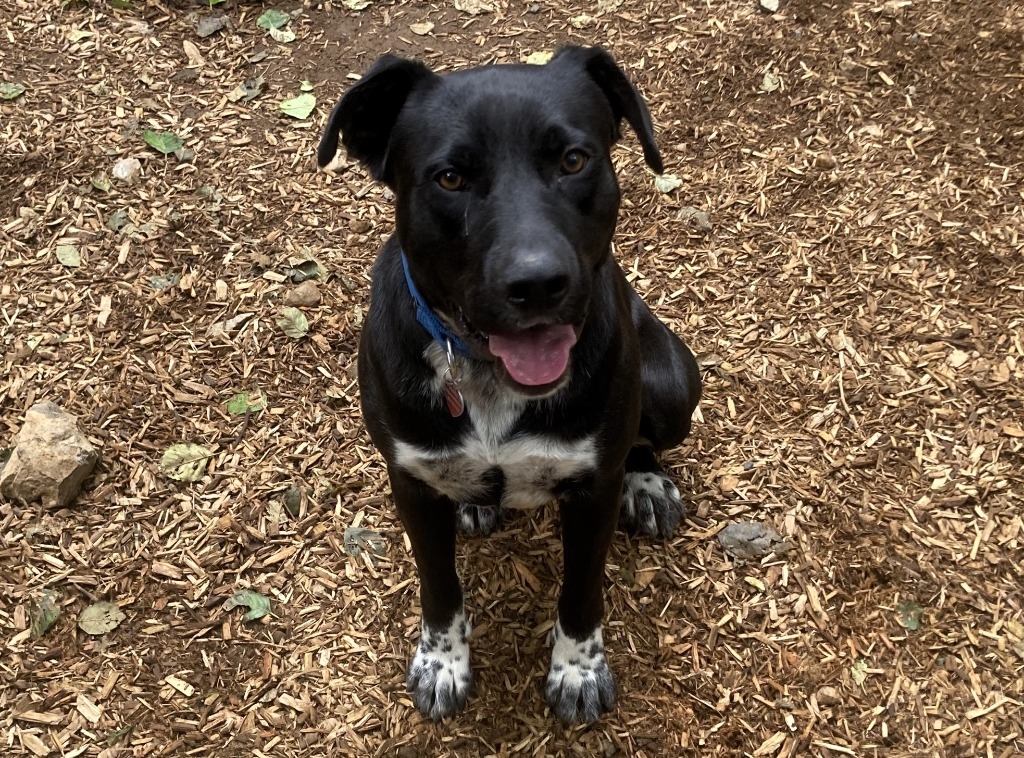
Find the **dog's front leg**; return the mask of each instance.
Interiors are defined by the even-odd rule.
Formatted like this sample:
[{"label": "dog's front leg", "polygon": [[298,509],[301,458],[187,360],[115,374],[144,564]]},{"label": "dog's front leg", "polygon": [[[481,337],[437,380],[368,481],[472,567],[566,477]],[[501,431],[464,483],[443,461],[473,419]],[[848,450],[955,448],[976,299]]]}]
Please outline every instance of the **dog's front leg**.
[{"label": "dog's front leg", "polygon": [[604,571],[607,553],[617,522],[623,474],[621,467],[614,477],[602,477],[590,488],[570,493],[560,498],[564,575],[558,608],[558,618],[552,632],[552,658],[546,684],[546,697],[554,713],[565,722],[593,721],[614,705],[616,697],[615,681],[606,659],[602,633]]},{"label": "dog's front leg", "polygon": [[455,506],[451,500],[436,493],[424,484],[396,467],[391,467],[390,480],[399,515],[410,539],[419,575],[422,619],[420,639],[407,673],[407,686],[419,711],[436,721],[454,714],[465,704],[472,685],[469,638],[470,626],[464,611],[462,590],[455,566],[456,531]]}]

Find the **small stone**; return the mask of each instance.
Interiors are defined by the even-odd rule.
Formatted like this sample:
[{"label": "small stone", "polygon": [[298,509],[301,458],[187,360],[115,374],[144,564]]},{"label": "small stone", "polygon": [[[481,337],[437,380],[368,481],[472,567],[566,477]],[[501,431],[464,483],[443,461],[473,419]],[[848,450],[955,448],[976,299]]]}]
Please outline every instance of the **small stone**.
[{"label": "small stone", "polygon": [[305,306],[317,306],[321,301],[321,294],[316,284],[313,280],[306,280],[285,294],[284,299],[284,305],[300,307]]},{"label": "small stone", "polygon": [[138,177],[141,167],[140,161],[136,158],[130,157],[118,161],[112,168],[111,175],[116,179],[128,182],[134,182]]},{"label": "small stone", "polygon": [[369,220],[362,218],[351,219],[349,226],[351,231],[357,234],[364,234],[372,228],[372,224]]},{"label": "small stone", "polygon": [[814,162],[816,167],[820,169],[833,169],[837,167],[837,161],[835,157],[828,153],[821,153],[817,155],[816,154]]},{"label": "small stone", "polygon": [[681,222],[689,224],[693,226],[702,233],[706,233],[712,230],[713,226],[707,213],[699,209],[688,206],[681,209],[678,217]]},{"label": "small stone", "polygon": [[78,494],[84,481],[91,473],[99,459],[99,453],[78,428],[77,418],[53,403],[45,401],[35,405],[26,412],[25,420],[10,458],[0,473],[0,496],[22,503],[41,501],[45,507],[63,507],[71,503]]},{"label": "small stone", "polygon": [[743,560],[759,560],[769,553],[780,555],[793,548],[772,527],[760,522],[732,522],[718,532],[717,537],[719,542],[727,553],[733,557]]},{"label": "small stone", "polygon": [[825,706],[831,706],[836,705],[842,702],[841,694],[834,687],[828,686],[823,686],[816,692],[816,697],[819,704]]}]

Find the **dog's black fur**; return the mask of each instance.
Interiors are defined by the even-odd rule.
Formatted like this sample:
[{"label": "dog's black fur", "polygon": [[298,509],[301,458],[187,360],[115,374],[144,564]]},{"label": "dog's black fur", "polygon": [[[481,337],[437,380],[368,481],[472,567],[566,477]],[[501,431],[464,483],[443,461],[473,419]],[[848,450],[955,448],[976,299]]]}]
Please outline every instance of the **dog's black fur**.
[{"label": "dog's black fur", "polygon": [[[387,460],[393,496],[412,545],[420,576],[423,629],[407,680],[416,705],[437,720],[461,708],[470,690],[468,629],[455,562],[456,530],[490,532],[498,520],[500,505],[549,498],[559,501],[564,552],[564,574],[546,695],[554,712],[565,721],[593,720],[614,703],[615,685],[604,655],[601,629],[605,556],[621,511],[625,526],[645,534],[670,536],[683,512],[680,498],[655,459],[655,452],[677,445],[687,436],[702,384],[691,350],[656,319],[628,283],[610,251],[621,196],[609,153],[623,119],[634,128],[650,168],[663,170],[647,106],[610,55],[601,49],[568,47],[543,66],[513,65],[486,66],[439,76],[420,63],[385,55],[342,97],[329,118],[317,155],[322,166],[334,160],[339,134],[348,153],[395,192],[396,228],[374,265],[370,309],[362,334],[358,364],[363,413],[372,438]],[[414,284],[450,333],[465,343],[468,352],[449,363],[445,351],[420,324],[403,268],[403,252]],[[525,346],[531,334],[562,346],[569,340],[566,324],[576,337],[567,364]],[[497,356],[500,335],[510,335],[513,353],[547,382],[535,380]],[[455,416],[444,400],[445,370],[455,372],[466,412]]]}]

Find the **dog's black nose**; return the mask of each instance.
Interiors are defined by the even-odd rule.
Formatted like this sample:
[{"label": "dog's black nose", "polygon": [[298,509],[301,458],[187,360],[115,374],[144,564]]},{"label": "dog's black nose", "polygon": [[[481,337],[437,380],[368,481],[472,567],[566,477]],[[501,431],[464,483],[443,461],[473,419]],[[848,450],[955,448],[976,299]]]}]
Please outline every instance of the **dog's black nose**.
[{"label": "dog's black nose", "polygon": [[525,311],[535,311],[554,308],[562,302],[568,292],[570,284],[570,273],[566,265],[552,254],[538,253],[531,253],[521,257],[511,271],[506,284],[506,296],[509,303],[518,309]]}]

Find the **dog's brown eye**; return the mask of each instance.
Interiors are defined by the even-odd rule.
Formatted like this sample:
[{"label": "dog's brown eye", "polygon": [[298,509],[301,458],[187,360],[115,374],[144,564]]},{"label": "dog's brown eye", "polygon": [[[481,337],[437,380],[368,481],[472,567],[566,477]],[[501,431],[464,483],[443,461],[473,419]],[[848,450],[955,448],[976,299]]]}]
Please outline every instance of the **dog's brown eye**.
[{"label": "dog's brown eye", "polygon": [[448,191],[460,191],[464,186],[464,180],[462,176],[452,169],[448,169],[438,174],[436,181],[442,188]]},{"label": "dog's brown eye", "polygon": [[577,174],[583,169],[587,162],[588,158],[584,153],[578,150],[570,150],[562,157],[561,168],[564,174]]}]

